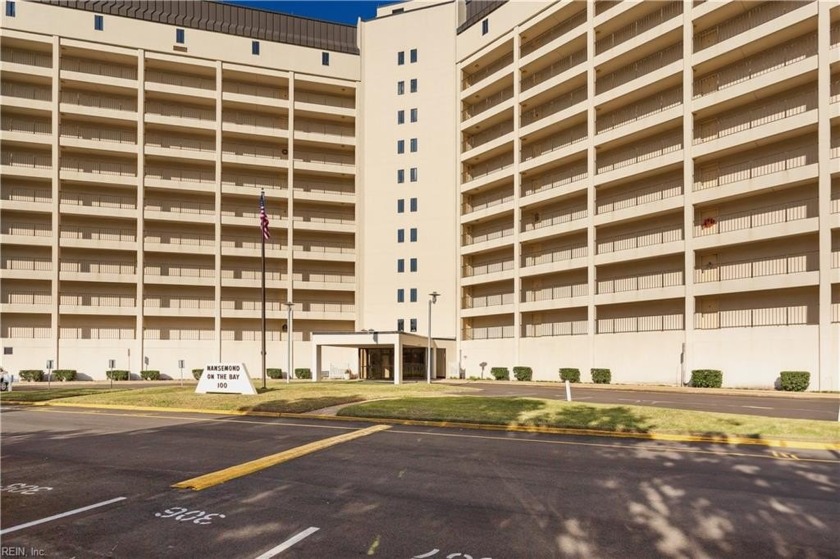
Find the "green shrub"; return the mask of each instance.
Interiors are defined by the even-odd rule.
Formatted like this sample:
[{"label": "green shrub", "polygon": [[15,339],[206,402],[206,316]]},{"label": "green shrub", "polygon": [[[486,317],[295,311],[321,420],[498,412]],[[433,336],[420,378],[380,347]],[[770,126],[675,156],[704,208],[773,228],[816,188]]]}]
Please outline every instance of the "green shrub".
[{"label": "green shrub", "polygon": [[196,380],[200,380],[204,370],[203,368],[196,368],[192,369],[192,374],[195,379]]},{"label": "green shrub", "polygon": [[701,369],[692,370],[690,382],[690,385],[694,387],[719,388],[722,386],[722,370]]},{"label": "green shrub", "polygon": [[580,370],[577,368],[559,368],[559,374],[562,382],[567,380],[571,383],[576,383],[580,382]]},{"label": "green shrub", "polygon": [[31,381],[40,382],[44,380],[44,370],[20,370],[19,373],[20,378],[27,381]]},{"label": "green shrub", "polygon": [[510,380],[510,370],[506,367],[492,367],[490,371],[491,375],[493,376],[495,380]]},{"label": "green shrub", "polygon": [[611,380],[611,373],[610,369],[606,368],[592,368],[590,371],[593,382],[599,384],[610,384]]},{"label": "green shrub", "polygon": [[780,374],[780,389],[786,391],[797,391],[799,392],[807,390],[810,380],[810,372],[804,371],[782,371]]},{"label": "green shrub", "polygon": [[56,380],[63,381],[70,381],[75,380],[77,374],[77,370],[63,369],[56,369],[53,373]]},{"label": "green shrub", "polygon": [[294,371],[295,377],[299,379],[312,379],[312,373],[309,368],[296,368]]},{"label": "green shrub", "polygon": [[533,373],[531,367],[517,366],[513,368],[513,372],[514,376],[518,381],[531,381]]},{"label": "green shrub", "polygon": [[286,379],[286,373],[279,368],[267,368],[266,373],[269,378],[276,379]]},{"label": "green shrub", "polygon": [[141,378],[144,380],[160,380],[161,375],[159,370],[142,370],[140,373]]},{"label": "green shrub", "polygon": [[106,378],[117,381],[125,380],[129,380],[130,374],[128,370],[110,370],[106,372]]}]

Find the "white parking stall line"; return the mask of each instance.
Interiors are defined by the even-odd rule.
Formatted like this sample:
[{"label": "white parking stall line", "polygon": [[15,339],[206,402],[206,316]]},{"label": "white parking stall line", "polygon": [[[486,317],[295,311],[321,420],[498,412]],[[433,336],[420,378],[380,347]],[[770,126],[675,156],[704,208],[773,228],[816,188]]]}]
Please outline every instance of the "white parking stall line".
[{"label": "white parking stall line", "polygon": [[6,534],[33,526],[41,524],[90,510],[101,507],[127,499],[124,497],[120,497],[106,501],[105,501],[59,514],[26,523],[16,526],[0,530],[0,535]]},{"label": "white parking stall line", "polygon": [[317,527],[311,527],[290,538],[284,542],[259,556],[255,559],[269,559],[275,556],[299,542],[320,529]]}]

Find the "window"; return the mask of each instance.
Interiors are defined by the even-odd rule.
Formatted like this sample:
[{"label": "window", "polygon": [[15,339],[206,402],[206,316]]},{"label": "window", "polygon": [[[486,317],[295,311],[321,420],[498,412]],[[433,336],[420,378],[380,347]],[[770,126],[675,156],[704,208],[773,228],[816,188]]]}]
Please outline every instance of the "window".
[{"label": "window", "polygon": [[176,28],[176,43],[179,44],[184,44],[185,42],[185,30],[183,29],[178,28],[177,30]]},{"label": "window", "polygon": [[404,95],[405,85],[404,81],[398,81],[397,86],[397,94],[400,95]]},{"label": "window", "polygon": [[411,79],[410,82],[410,92],[413,93],[417,92],[418,88],[418,80],[416,79]]},{"label": "window", "polygon": [[416,242],[417,240],[417,228],[411,228],[410,231],[410,242]]},{"label": "window", "polygon": [[322,52],[322,65],[327,66],[331,65],[330,64],[330,53],[328,52]]},{"label": "window", "polygon": [[411,258],[410,261],[410,272],[417,272],[417,258]]},{"label": "window", "polygon": [[418,169],[416,168],[410,168],[410,181],[413,182],[417,182],[418,178]]},{"label": "window", "polygon": [[413,152],[417,152],[418,148],[418,139],[416,138],[411,138],[410,141],[410,151]]},{"label": "window", "polygon": [[410,302],[417,302],[417,289],[415,288],[411,288],[410,291]]},{"label": "window", "polygon": [[397,54],[397,64],[400,65],[404,65],[405,61],[405,52],[400,50]]},{"label": "window", "polygon": [[252,41],[252,55],[259,55],[260,53],[260,45],[259,41]]},{"label": "window", "polygon": [[404,229],[398,229],[397,234],[397,242],[402,244],[405,240],[405,233]]},{"label": "window", "polygon": [[397,170],[397,182],[401,184],[402,183],[404,183],[405,177],[404,169],[401,169]]},{"label": "window", "polygon": [[397,123],[400,124],[404,124],[405,120],[405,111],[403,110],[398,110],[397,119]]},{"label": "window", "polygon": [[412,212],[416,212],[418,207],[418,199],[416,198],[411,198],[410,201],[410,211]]},{"label": "window", "polygon": [[405,144],[404,140],[398,140],[397,143],[397,153],[402,155],[405,151]]},{"label": "window", "polygon": [[13,355],[13,347],[9,346],[4,346],[3,349],[3,354],[6,355]]},{"label": "window", "polygon": [[399,332],[403,332],[405,328],[404,327],[404,319],[398,319],[397,322],[397,329]]},{"label": "window", "polygon": [[400,213],[404,213],[405,209],[405,200],[403,199],[398,199],[397,202],[397,212]]},{"label": "window", "polygon": [[412,332],[416,332],[417,330],[417,320],[416,318],[412,318],[411,320],[410,318],[410,331]]},{"label": "window", "polygon": [[405,263],[404,259],[398,259],[397,264],[397,272],[400,273],[404,273],[405,269]]},{"label": "window", "polygon": [[416,63],[417,61],[417,49],[411,49],[410,52],[410,63]]},{"label": "window", "polygon": [[101,15],[95,15],[94,18],[94,29],[98,31],[100,31],[104,30],[104,17]]},{"label": "window", "polygon": [[404,289],[398,289],[397,292],[397,302],[399,303],[403,303],[404,301]]},{"label": "window", "polygon": [[410,120],[412,123],[417,122],[418,118],[418,109],[416,108],[412,108],[410,112]]},{"label": "window", "polygon": [[482,22],[482,35],[486,35],[489,31],[489,19],[484,19]]},{"label": "window", "polygon": [[16,6],[14,1],[7,1],[6,4],[6,16],[9,17],[15,17],[16,15]]}]

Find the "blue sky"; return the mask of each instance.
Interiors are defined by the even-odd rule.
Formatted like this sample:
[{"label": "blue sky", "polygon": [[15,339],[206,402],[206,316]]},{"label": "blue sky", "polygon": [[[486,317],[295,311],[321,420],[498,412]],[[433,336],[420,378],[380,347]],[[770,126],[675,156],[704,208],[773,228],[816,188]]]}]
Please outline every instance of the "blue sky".
[{"label": "blue sky", "polygon": [[367,20],[375,16],[377,6],[394,3],[393,0],[379,0],[375,1],[361,0],[223,0],[227,3],[311,18],[342,23],[355,24],[358,17]]}]

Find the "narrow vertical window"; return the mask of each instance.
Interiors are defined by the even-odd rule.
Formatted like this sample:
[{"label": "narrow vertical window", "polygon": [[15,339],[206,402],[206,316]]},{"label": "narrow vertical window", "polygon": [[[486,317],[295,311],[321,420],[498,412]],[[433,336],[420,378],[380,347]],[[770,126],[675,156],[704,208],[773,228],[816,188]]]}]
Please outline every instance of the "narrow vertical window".
[{"label": "narrow vertical window", "polygon": [[410,291],[410,302],[417,302],[417,289],[415,288],[411,288]]},{"label": "narrow vertical window", "polygon": [[418,199],[416,198],[411,198],[410,201],[410,212],[416,212],[418,208]]},{"label": "narrow vertical window", "polygon": [[397,61],[398,65],[403,65],[405,62],[405,55],[404,51],[399,51],[397,54]]},{"label": "narrow vertical window", "polygon": [[330,53],[328,52],[322,52],[322,65],[327,66],[331,65],[330,64]]},{"label": "narrow vertical window", "polygon": [[417,228],[411,228],[410,231],[410,242],[416,242],[418,234],[417,233]]},{"label": "narrow vertical window", "polygon": [[259,41],[252,41],[252,54],[255,55],[259,55],[260,53],[260,45]]},{"label": "narrow vertical window", "polygon": [[15,17],[16,15],[16,6],[14,1],[7,1],[6,4],[6,16],[9,17]]},{"label": "narrow vertical window", "polygon": [[417,258],[411,258],[410,261],[410,266],[409,268],[410,272],[417,272],[418,265],[418,261]]},{"label": "narrow vertical window", "polygon": [[410,112],[410,122],[414,123],[418,121],[418,109],[416,108],[412,108]]},{"label": "narrow vertical window", "polygon": [[403,332],[405,328],[404,325],[404,319],[398,319],[397,322],[397,329],[399,332]]},{"label": "narrow vertical window", "polygon": [[405,144],[404,140],[398,140],[397,143],[397,153],[402,155],[405,151]]},{"label": "narrow vertical window", "polygon": [[398,259],[397,264],[397,272],[400,273],[404,273],[405,269],[405,263],[404,259]]},{"label": "narrow vertical window", "polygon": [[418,178],[418,169],[416,168],[410,168],[410,182],[417,182]]},{"label": "narrow vertical window", "polygon": [[416,138],[411,138],[410,141],[410,151],[413,152],[417,152],[418,148],[418,139]]},{"label": "narrow vertical window", "polygon": [[410,63],[416,63],[417,61],[417,49],[411,49],[410,52]]},{"label": "narrow vertical window", "polygon": [[404,229],[398,229],[397,234],[397,242],[402,244],[405,240],[405,233]]},{"label": "narrow vertical window", "polygon": [[400,213],[404,213],[405,209],[405,200],[403,199],[398,199],[397,202],[397,212]]},{"label": "narrow vertical window", "polygon": [[405,121],[405,111],[403,110],[398,110],[397,119],[397,123],[402,125]]},{"label": "narrow vertical window", "polygon": [[401,184],[402,183],[404,183],[405,177],[404,169],[401,169],[397,170],[397,182]]},{"label": "narrow vertical window", "polygon": [[410,80],[410,92],[413,93],[417,92],[418,88],[418,81],[416,78]]},{"label": "narrow vertical window", "polygon": [[397,290],[397,302],[399,303],[403,303],[404,301],[404,289],[401,288]]},{"label": "narrow vertical window", "polygon": [[184,44],[185,42],[185,30],[180,28],[176,29],[176,43],[179,44]]},{"label": "narrow vertical window", "polygon": [[397,93],[398,95],[402,95],[404,94],[405,86],[405,82],[403,81],[398,81],[397,86]]},{"label": "narrow vertical window", "polygon": [[417,330],[417,320],[416,318],[412,318],[411,320],[410,318],[410,332],[416,332]]},{"label": "narrow vertical window", "polygon": [[482,35],[486,35],[489,31],[489,19],[486,19],[482,21]]},{"label": "narrow vertical window", "polygon": [[98,31],[100,31],[104,30],[104,17],[101,15],[95,15],[94,18],[94,29]]}]

